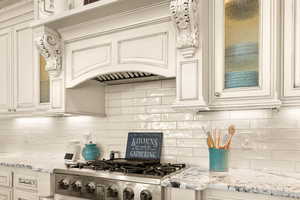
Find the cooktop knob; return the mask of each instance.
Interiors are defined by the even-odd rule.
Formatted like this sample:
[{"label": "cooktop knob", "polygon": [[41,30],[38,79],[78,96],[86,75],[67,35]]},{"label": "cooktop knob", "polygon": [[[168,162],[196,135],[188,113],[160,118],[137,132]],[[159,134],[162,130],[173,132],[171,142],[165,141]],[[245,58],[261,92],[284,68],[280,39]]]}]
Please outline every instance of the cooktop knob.
[{"label": "cooktop knob", "polygon": [[125,188],[123,192],[123,200],[133,200],[134,198],[134,193],[132,189],[130,188]]},{"label": "cooktop knob", "polygon": [[59,181],[59,187],[62,189],[67,190],[69,188],[70,182],[68,179],[63,179]]},{"label": "cooktop knob", "polygon": [[140,194],[140,199],[143,200],[152,200],[152,196],[150,191],[146,190],[143,190]]},{"label": "cooktop knob", "polygon": [[86,189],[88,193],[94,193],[96,189],[96,184],[93,182],[91,182],[86,185]]},{"label": "cooktop knob", "polygon": [[118,197],[118,190],[115,186],[111,185],[113,186],[109,186],[107,189],[107,197],[113,198]]},{"label": "cooktop knob", "polygon": [[77,192],[80,192],[82,188],[82,182],[78,180],[76,181],[72,184],[72,186],[73,190]]}]

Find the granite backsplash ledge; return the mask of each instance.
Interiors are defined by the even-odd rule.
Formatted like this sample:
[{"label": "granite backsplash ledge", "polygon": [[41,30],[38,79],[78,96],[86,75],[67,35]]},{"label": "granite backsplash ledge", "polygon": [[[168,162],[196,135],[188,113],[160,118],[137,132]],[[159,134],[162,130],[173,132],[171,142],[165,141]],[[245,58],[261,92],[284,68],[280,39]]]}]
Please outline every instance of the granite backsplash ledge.
[{"label": "granite backsplash ledge", "polygon": [[84,134],[90,131],[94,134],[101,149],[101,157],[109,158],[109,150],[119,150],[124,156],[128,131],[155,131],[164,133],[162,161],[167,162],[179,162],[204,168],[208,168],[208,152],[205,137],[201,131],[201,126],[210,126],[225,129],[231,124],[236,124],[238,134],[234,137],[230,158],[230,166],[235,168],[250,169],[267,169],[292,172],[300,172],[300,157],[294,155],[299,155],[300,149],[300,109],[282,109],[278,112],[270,110],[203,112],[198,114],[177,111],[172,108],[172,104],[175,100],[176,88],[175,80],[161,80],[139,83],[134,83],[110,86],[106,86],[106,109],[107,117],[101,118],[84,116],[70,117],[59,117],[49,118],[45,117],[27,118],[9,118],[5,116],[0,116],[0,152],[45,153],[64,153],[68,140],[77,139],[81,140]]}]

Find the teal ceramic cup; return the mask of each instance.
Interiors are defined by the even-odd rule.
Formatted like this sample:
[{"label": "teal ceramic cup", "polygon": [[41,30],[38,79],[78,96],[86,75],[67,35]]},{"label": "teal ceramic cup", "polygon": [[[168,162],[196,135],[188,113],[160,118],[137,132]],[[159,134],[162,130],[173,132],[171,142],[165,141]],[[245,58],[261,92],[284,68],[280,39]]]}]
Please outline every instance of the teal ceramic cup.
[{"label": "teal ceramic cup", "polygon": [[90,161],[96,160],[100,155],[100,151],[98,147],[97,148],[96,144],[86,144],[84,148],[83,147],[82,156],[83,156],[85,160]]},{"label": "teal ceramic cup", "polygon": [[228,170],[228,155],[229,151],[224,149],[209,148],[209,167],[210,171],[215,172],[227,172]]}]

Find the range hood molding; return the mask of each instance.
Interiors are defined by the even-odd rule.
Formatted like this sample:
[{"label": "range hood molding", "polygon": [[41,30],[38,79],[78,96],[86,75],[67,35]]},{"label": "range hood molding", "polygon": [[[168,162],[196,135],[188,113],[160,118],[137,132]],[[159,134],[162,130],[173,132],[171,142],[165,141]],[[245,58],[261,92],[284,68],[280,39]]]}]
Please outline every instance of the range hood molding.
[{"label": "range hood molding", "polygon": [[[152,74],[166,78],[174,78],[176,75],[176,62],[177,58],[176,43],[176,31],[169,12],[169,4],[162,3],[155,6],[151,4],[147,9],[145,7],[111,17],[107,17],[106,20],[99,19],[99,20],[87,23],[80,26],[67,27],[59,31],[64,41],[64,54],[66,77],[66,88],[72,88],[83,82],[94,78],[98,76],[123,72],[138,72]],[[146,15],[148,19],[143,19]]]},{"label": "range hood molding", "polygon": [[[200,25],[208,26],[208,18],[201,18],[208,15],[208,0],[172,0],[167,2],[163,0],[155,0],[155,4],[150,1],[142,7],[136,7],[129,2],[127,8],[123,13],[118,13],[78,24],[53,29],[57,23],[52,21],[55,17],[40,26],[44,27],[50,25],[48,29],[60,36],[57,40],[62,42],[61,49],[52,49],[48,51],[55,55],[56,50],[61,51],[61,58],[62,62],[61,69],[57,64],[57,70],[62,69],[51,78],[51,102],[53,110],[68,113],[69,104],[81,113],[90,113],[83,110],[84,106],[77,107],[83,102],[71,102],[71,90],[79,93],[76,97],[83,93],[84,87],[88,87],[96,92],[95,83],[103,87],[103,85],[93,81],[98,77],[106,75],[113,76],[119,73],[127,73],[131,72],[151,74],[155,78],[176,78],[177,98],[172,108],[197,111],[202,110],[208,110],[208,78],[209,71],[208,42],[202,39],[208,37],[208,29],[199,29]],[[46,35],[45,31],[40,31],[39,37]],[[100,96],[105,96],[103,88]],[[34,29],[39,29],[38,24],[37,22]],[[105,114],[102,106],[101,110]],[[145,3],[145,0],[140,1]]]}]

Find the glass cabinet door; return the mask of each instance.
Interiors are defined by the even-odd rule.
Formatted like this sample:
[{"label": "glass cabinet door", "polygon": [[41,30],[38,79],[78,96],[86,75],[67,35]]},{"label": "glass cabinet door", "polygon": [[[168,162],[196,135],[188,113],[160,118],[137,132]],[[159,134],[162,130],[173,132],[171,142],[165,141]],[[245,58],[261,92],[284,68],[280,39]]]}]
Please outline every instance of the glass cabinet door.
[{"label": "glass cabinet door", "polygon": [[40,56],[40,104],[49,103],[50,101],[50,83],[48,73],[45,69],[46,65],[46,62],[43,56]]},{"label": "glass cabinet door", "polygon": [[259,23],[260,19],[259,0],[224,0],[225,7],[225,52],[225,82],[224,84],[225,88],[256,87],[259,86],[259,38]]},{"label": "glass cabinet door", "polygon": [[235,107],[251,106],[255,108],[266,108],[265,106],[273,108],[275,104],[280,104],[276,91],[276,75],[279,64],[279,37],[280,31],[279,27],[280,15],[280,2],[276,0],[209,0],[211,12],[210,21],[210,33],[211,61],[211,93],[210,104],[214,107],[230,108]]}]

